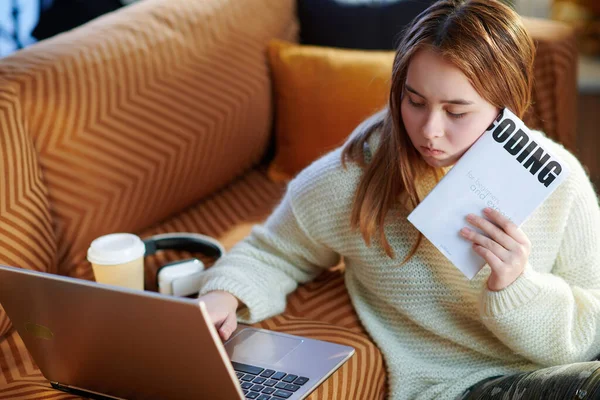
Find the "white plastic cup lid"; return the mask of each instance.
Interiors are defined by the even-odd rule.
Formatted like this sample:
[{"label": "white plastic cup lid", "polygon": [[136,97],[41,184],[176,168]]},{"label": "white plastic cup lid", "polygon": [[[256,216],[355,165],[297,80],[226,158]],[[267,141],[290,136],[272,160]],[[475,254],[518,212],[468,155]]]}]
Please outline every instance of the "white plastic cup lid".
[{"label": "white plastic cup lid", "polygon": [[102,265],[115,265],[129,262],[144,256],[146,250],[143,241],[136,235],[128,233],[114,233],[97,238],[91,243],[87,253],[87,259],[92,263]]}]

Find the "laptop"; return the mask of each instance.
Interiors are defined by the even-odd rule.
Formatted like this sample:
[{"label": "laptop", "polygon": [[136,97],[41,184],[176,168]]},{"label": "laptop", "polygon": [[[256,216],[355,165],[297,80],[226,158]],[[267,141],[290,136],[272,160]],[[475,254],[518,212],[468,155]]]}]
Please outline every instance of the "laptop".
[{"label": "laptop", "polygon": [[354,354],[354,349],[347,346],[240,325],[224,344],[210,320],[204,304],[196,299],[173,297],[151,292],[139,291],[46,273],[0,265],[0,302],[42,373],[56,389],[94,399],[222,399],[295,400],[305,398]]}]

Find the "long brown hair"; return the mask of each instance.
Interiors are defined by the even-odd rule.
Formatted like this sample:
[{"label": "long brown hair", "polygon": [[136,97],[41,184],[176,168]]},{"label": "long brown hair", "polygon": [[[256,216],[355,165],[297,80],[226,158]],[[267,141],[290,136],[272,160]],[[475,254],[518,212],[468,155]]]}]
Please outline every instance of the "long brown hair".
[{"label": "long brown hair", "polygon": [[[345,168],[348,160],[359,164],[364,170],[356,191],[351,217],[351,227],[359,230],[368,246],[376,232],[387,255],[393,259],[395,255],[384,233],[384,223],[387,213],[404,192],[413,208],[421,201],[417,192],[417,182],[425,173],[434,173],[438,180],[441,173],[425,163],[410,141],[401,117],[400,109],[409,62],[416,52],[424,48],[432,49],[459,68],[482,98],[498,108],[508,107],[521,119],[530,105],[533,73],[534,45],[517,13],[507,6],[495,0],[442,0],[435,3],[416,17],[404,32],[397,49],[393,66],[391,88],[386,110],[366,124],[349,139],[342,152],[342,162]],[[368,164],[365,159],[364,145],[374,131],[380,131],[379,147]],[[407,262],[415,253],[422,239],[421,233],[403,263]]]}]

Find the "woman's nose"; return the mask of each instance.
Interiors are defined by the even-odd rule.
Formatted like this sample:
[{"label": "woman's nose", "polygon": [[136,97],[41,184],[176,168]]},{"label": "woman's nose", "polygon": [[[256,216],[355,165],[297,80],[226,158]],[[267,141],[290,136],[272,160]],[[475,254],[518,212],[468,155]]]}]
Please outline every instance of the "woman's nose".
[{"label": "woman's nose", "polygon": [[422,133],[425,138],[430,139],[439,137],[443,136],[444,132],[442,117],[436,112],[430,112],[427,116],[423,126],[422,127]]}]

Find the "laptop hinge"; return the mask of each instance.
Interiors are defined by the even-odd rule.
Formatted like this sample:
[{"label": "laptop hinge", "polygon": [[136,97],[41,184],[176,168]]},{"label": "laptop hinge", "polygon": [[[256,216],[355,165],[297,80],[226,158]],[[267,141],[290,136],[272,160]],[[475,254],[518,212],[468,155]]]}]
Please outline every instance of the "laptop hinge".
[{"label": "laptop hinge", "polygon": [[60,382],[50,381],[52,387],[58,390],[72,394],[96,400],[126,400],[121,398],[120,398],[107,395],[88,390],[83,389],[62,384],[58,383]]},{"label": "laptop hinge", "polygon": [[54,381],[50,381],[52,387],[56,388],[57,389],[64,390],[68,390],[69,388],[69,386],[67,385],[63,385],[58,382]]}]

